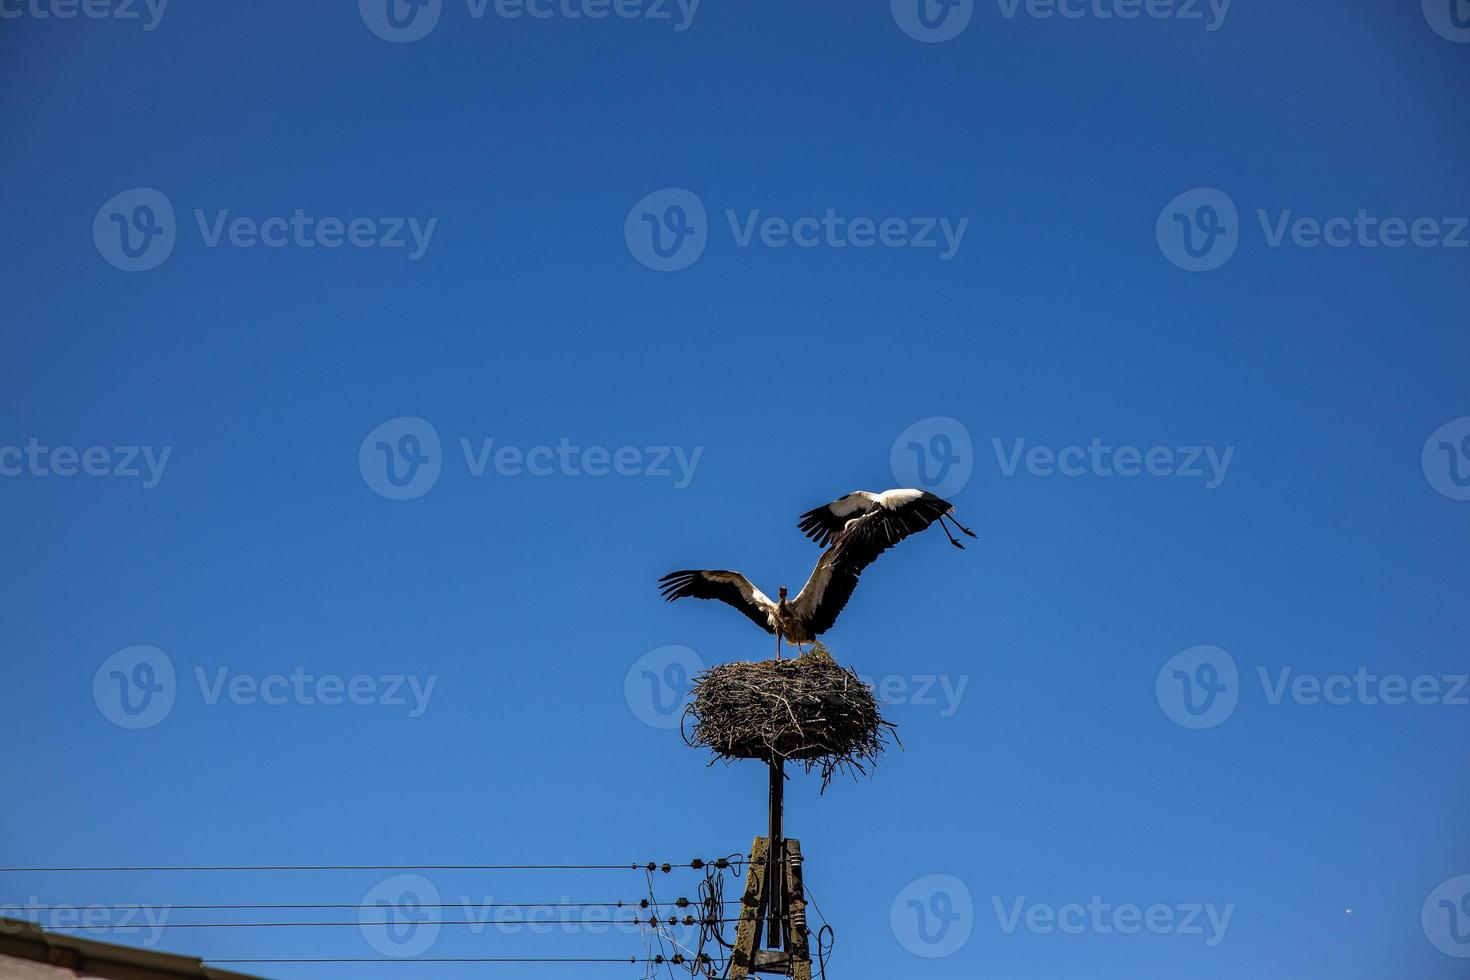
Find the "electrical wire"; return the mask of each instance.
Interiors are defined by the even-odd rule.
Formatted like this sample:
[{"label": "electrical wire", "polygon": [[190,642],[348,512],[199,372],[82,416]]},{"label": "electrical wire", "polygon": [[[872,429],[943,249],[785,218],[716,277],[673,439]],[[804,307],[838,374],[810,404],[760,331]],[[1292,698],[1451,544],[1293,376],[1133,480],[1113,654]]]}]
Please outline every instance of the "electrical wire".
[{"label": "electrical wire", "polygon": [[572,870],[595,871],[662,871],[666,873],[678,869],[701,869],[710,862],[697,859],[690,862],[652,862],[624,864],[464,865],[336,865],[292,866],[284,865],[262,866],[67,866],[41,867],[0,867],[0,873],[52,873],[171,872],[312,872],[335,871],[551,871]]}]

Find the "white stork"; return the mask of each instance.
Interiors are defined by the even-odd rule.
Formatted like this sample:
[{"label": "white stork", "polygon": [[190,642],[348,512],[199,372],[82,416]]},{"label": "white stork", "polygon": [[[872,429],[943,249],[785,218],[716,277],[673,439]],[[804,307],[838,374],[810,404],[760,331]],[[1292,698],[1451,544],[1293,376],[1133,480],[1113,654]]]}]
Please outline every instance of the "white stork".
[{"label": "white stork", "polygon": [[963,549],[964,545],[952,535],[944,522],[945,517],[960,531],[974,539],[975,533],[962,525],[953,517],[954,508],[950,503],[929,492],[911,489],[892,489],[879,493],[854,491],[826,505],[815,508],[801,515],[798,526],[809,538],[824,547],[849,529],[865,536],[876,537],[890,547],[909,535],[925,529],[937,520],[954,546]]},{"label": "white stork", "polygon": [[[672,572],[660,579],[660,588],[666,601],[689,597],[719,600],[733,607],[768,632],[777,636],[777,660],[781,656],[782,640],[801,645],[830,629],[853,593],[862,571],[885,551],[908,536],[922,530],[952,513],[953,505],[932,494],[921,490],[896,489],[877,494],[859,490],[801,516],[799,526],[809,537],[826,548],[805,585],[792,601],[785,586],[778,588],[778,599],[774,602],[736,570],[684,570]],[[963,533],[975,538],[975,534],[949,517]],[[952,544],[964,548],[946,529]]]}]

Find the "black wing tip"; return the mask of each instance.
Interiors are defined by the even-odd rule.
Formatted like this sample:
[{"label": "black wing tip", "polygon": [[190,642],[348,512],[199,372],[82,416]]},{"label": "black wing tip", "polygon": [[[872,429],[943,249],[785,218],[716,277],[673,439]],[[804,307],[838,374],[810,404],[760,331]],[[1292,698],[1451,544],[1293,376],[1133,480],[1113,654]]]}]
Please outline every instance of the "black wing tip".
[{"label": "black wing tip", "polygon": [[836,518],[830,509],[830,505],[822,505],[802,514],[798,522],[798,528],[807,538],[825,548],[832,540],[834,535],[828,525],[829,521]]},{"label": "black wing tip", "polygon": [[690,596],[689,588],[698,576],[698,572],[690,570],[681,570],[669,573],[659,579],[659,586],[661,594],[665,600],[671,602],[679,598]]}]

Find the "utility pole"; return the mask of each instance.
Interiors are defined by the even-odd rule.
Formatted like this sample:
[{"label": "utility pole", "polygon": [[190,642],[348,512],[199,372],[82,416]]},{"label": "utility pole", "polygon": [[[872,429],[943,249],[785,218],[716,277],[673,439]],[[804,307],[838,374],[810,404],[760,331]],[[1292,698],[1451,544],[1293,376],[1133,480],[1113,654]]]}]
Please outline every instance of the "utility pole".
[{"label": "utility pole", "polygon": [[754,838],[731,959],[730,980],[744,980],[757,973],[811,980],[810,948],[806,922],[800,841],[783,837],[784,762],[776,757],[769,762],[770,779],[768,836]]}]

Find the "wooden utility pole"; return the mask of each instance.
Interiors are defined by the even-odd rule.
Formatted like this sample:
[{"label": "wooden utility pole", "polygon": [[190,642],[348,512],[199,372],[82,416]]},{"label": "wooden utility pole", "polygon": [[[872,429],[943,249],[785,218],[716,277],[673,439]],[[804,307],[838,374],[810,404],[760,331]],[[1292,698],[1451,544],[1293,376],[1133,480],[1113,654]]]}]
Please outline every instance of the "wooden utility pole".
[{"label": "wooden utility pole", "polygon": [[[780,759],[770,762],[769,836],[754,838],[731,959],[730,980],[745,980],[753,974],[762,973],[811,980],[809,940],[806,924],[800,841],[783,837],[784,767]],[[763,930],[769,942],[762,945]]]}]

